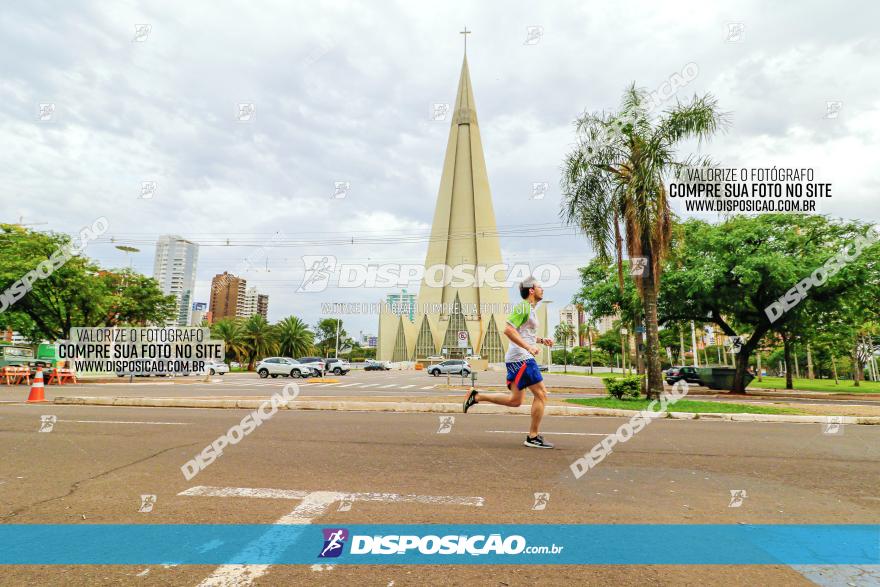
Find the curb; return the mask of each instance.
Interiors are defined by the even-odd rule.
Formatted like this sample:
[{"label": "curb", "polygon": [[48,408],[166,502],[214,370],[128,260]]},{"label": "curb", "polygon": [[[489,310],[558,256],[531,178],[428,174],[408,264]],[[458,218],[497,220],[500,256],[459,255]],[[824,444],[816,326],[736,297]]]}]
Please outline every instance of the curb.
[{"label": "curb", "polygon": [[[59,396],[54,399],[54,404],[141,407],[219,408],[224,409],[255,409],[265,402],[267,398],[243,399],[201,398],[176,398]],[[326,401],[304,400],[290,402],[284,409],[309,410],[420,413],[461,413],[461,403],[362,402],[358,401]],[[662,418],[682,420],[715,420],[745,422],[809,423],[827,423],[830,416],[795,415],[668,412]],[[546,416],[586,416],[631,417],[638,411],[590,407],[583,407],[548,405],[545,410]],[[491,405],[480,407],[477,413],[530,415],[530,405],[515,408]],[[880,425],[880,416],[835,416],[837,423],[846,424]]]}]

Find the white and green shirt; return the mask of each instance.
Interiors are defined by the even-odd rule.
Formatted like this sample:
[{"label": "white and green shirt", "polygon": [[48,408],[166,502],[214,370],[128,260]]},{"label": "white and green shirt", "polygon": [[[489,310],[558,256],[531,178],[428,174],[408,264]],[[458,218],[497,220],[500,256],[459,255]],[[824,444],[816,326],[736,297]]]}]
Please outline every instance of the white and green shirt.
[{"label": "white and green shirt", "polygon": [[[537,346],[537,332],[539,323],[534,309],[529,302],[525,300],[515,306],[512,313],[507,316],[507,323],[514,327],[528,346]],[[524,361],[535,357],[533,355],[510,340],[510,342],[505,357],[505,363]]]}]

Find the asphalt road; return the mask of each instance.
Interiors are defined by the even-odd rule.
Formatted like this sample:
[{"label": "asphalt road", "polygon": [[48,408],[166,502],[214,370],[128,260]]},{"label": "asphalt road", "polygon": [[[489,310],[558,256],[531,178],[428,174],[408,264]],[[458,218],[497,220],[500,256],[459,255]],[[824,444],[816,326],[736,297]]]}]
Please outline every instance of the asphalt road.
[{"label": "asphalt road", "polygon": [[[45,387],[46,397],[51,400],[58,395],[175,397],[240,396],[268,396],[291,380],[303,384],[300,398],[365,397],[411,398],[444,396],[460,398],[460,391],[446,389],[447,377],[433,377],[424,372],[408,371],[366,372],[355,370],[346,375],[331,377],[336,383],[310,385],[321,379],[293,380],[285,377],[261,379],[254,373],[235,373],[212,377],[205,383],[203,377],[153,378],[136,378],[130,384],[127,379],[109,383],[88,383],[60,386],[54,385]],[[569,376],[545,373],[545,379],[554,399],[585,397],[605,397],[605,392],[600,379],[586,376]],[[873,395],[862,398],[784,398],[785,403],[822,404],[834,404],[852,406],[880,406],[880,396]],[[0,386],[0,401],[21,401],[29,395],[27,386]],[[477,387],[504,385],[505,374],[498,372],[480,372]],[[782,401],[782,398],[767,398],[717,397],[713,395],[712,401],[756,402]],[[449,380],[452,385],[469,385],[470,381],[453,375]],[[691,387],[691,395],[714,393],[706,388]],[[584,390],[553,394],[554,388],[564,387]]]},{"label": "asphalt road", "polygon": [[[880,427],[847,425],[841,435],[824,435],[820,425],[663,420],[654,422],[578,481],[572,478],[568,465],[624,421],[618,418],[547,418],[543,429],[557,450],[537,451],[521,446],[528,418],[508,415],[457,414],[450,433],[438,434],[439,417],[432,414],[282,411],[188,482],[179,467],[245,415],[243,410],[99,407],[42,405],[0,405],[1,462],[0,513],[3,523],[274,523],[297,507],[296,500],[180,494],[196,486],[483,497],[484,506],[391,502],[354,503],[346,512],[333,503],[313,519],[319,524],[407,523],[880,523]],[[531,567],[497,566],[339,566],[277,566],[262,570],[253,585],[565,585],[596,584],[635,585],[808,585],[822,577],[818,570],[784,567],[649,566]],[[241,576],[228,569],[197,566],[0,567],[0,585],[198,585],[213,576],[216,584],[241,584]],[[535,492],[551,494],[546,510],[533,511]],[[141,495],[156,495],[153,512],[140,513]],[[39,433],[42,415],[57,416],[52,432]],[[732,489],[748,493],[740,507],[730,507]],[[667,548],[671,545],[633,544],[633,548]],[[838,574],[875,571],[835,569]]]}]

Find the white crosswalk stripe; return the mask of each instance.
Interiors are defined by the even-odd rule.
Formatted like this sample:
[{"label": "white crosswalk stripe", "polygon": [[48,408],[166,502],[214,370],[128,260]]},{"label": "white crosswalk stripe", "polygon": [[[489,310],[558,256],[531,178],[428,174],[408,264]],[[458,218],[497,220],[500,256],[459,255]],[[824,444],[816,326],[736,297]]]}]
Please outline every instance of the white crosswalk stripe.
[{"label": "white crosswalk stripe", "polygon": [[407,386],[402,386],[401,389],[408,389],[416,386],[414,385],[405,385]]},{"label": "white crosswalk stripe", "polygon": [[432,386],[423,387],[420,389],[424,390],[428,390],[432,389],[437,386],[432,385]]},{"label": "white crosswalk stripe", "polygon": [[359,386],[363,385],[364,384],[358,383],[349,383],[351,384],[345,384],[340,386],[346,388],[348,387]]},{"label": "white crosswalk stripe", "polygon": [[387,388],[396,387],[399,385],[397,384],[387,384],[389,385],[385,385],[381,386],[382,389]]}]

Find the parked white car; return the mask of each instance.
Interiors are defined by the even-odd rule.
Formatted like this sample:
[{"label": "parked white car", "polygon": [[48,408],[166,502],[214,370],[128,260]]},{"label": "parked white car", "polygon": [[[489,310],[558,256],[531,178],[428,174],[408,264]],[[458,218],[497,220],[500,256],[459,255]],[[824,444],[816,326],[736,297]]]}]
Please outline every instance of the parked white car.
[{"label": "parked white car", "polygon": [[205,369],[209,375],[213,375],[217,374],[222,375],[229,372],[229,368],[224,362],[216,361],[207,361],[205,365]]},{"label": "parked white car", "polygon": [[262,360],[256,366],[256,371],[260,378],[287,376],[294,378],[302,378],[309,377],[313,371],[311,367],[300,363],[296,359],[285,357],[270,357]]}]

